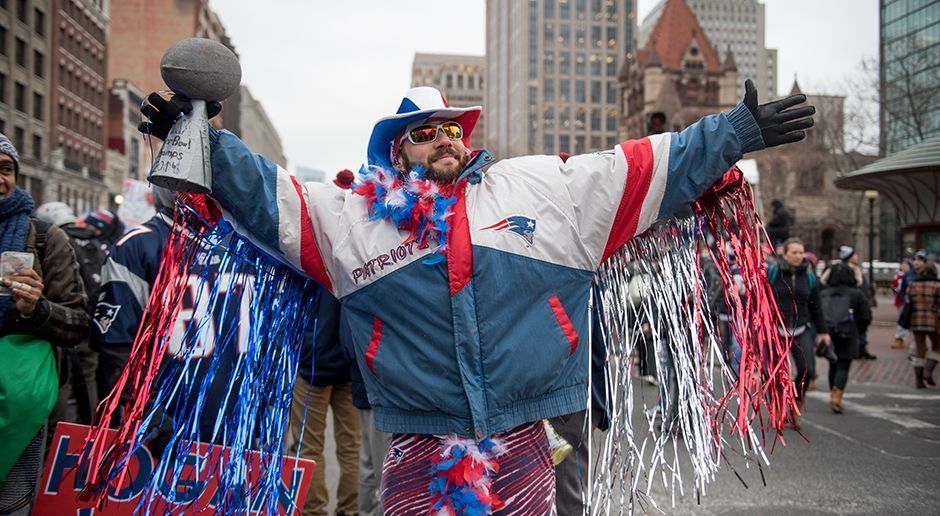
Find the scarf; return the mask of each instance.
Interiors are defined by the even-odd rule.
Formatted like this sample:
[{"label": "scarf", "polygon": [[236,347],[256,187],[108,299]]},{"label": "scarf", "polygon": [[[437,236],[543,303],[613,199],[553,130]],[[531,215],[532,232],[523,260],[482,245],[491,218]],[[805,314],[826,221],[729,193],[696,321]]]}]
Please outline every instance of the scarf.
[{"label": "scarf", "polygon": [[436,243],[434,253],[424,260],[425,264],[432,265],[443,261],[449,227],[447,220],[452,214],[452,207],[456,202],[454,195],[457,183],[453,183],[441,185],[426,178],[424,169],[419,166],[414,167],[406,178],[400,173],[375,166],[368,167],[362,166],[352,189],[353,193],[366,198],[371,220],[383,219],[390,222],[400,229],[410,233],[403,243],[417,242],[419,248],[424,248]]},{"label": "scarf", "polygon": [[[29,194],[22,189],[16,188],[12,193],[0,201],[0,252],[13,251],[20,252],[24,250],[29,228],[29,214],[33,211],[34,203]],[[7,313],[13,302],[12,296],[0,296],[0,330],[1,332],[6,319]]]}]

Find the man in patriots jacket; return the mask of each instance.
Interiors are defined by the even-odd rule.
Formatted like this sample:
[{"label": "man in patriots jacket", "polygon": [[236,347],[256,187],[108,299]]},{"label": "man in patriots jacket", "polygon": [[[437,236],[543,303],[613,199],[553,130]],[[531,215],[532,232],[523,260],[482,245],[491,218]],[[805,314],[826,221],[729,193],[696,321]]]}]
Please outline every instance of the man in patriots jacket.
[{"label": "man in patriots jacket", "polygon": [[[582,410],[587,406],[588,308],[593,272],[607,257],[659,219],[697,199],[745,153],[803,139],[815,109],[795,106],[805,101],[803,94],[759,106],[754,86],[747,81],[745,100],[727,113],[708,116],[680,132],[625,141],[609,151],[569,157],[529,156],[496,161],[486,150],[471,151],[468,141],[482,108],[451,108],[435,88],[410,88],[396,113],[377,121],[367,147],[368,162],[351,193],[313,183],[301,184],[271,161],[253,153],[231,132],[210,130],[213,196],[239,230],[332,292],[341,301],[348,318],[360,368],[365,379],[377,429],[395,434],[383,473],[383,505],[388,515],[436,510],[492,512],[501,508],[527,514],[549,514],[555,501],[552,464],[541,420]],[[142,111],[151,121],[141,129],[163,137],[189,102],[176,96],[168,101],[154,94]]]}]

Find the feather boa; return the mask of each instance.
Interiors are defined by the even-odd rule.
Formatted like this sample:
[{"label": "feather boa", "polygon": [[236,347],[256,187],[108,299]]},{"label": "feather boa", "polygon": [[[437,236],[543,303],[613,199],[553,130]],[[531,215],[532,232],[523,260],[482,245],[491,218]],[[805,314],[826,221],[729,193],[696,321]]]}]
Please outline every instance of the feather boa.
[{"label": "feather boa", "polygon": [[436,244],[434,252],[424,263],[435,264],[443,260],[449,226],[448,219],[452,214],[452,207],[456,202],[454,195],[457,183],[441,185],[426,178],[424,169],[419,166],[414,167],[406,179],[402,174],[375,166],[362,166],[353,187],[353,192],[366,198],[369,212],[372,220],[386,219],[400,229],[409,233],[404,243],[417,242],[420,249]]},{"label": "feather boa", "polygon": [[448,435],[441,442],[442,453],[436,458],[436,463],[432,469],[433,476],[430,487],[432,498],[432,513],[436,516],[483,516],[489,514],[503,506],[503,501],[491,492],[492,478],[500,469],[496,458],[507,452],[504,445],[499,439],[486,439],[478,444],[472,440]]}]

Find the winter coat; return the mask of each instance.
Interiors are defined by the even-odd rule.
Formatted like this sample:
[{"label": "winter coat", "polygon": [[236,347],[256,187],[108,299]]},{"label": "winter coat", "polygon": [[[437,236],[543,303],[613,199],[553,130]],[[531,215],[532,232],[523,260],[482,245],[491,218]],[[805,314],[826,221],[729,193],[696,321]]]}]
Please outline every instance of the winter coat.
[{"label": "winter coat", "polygon": [[14,305],[9,310],[1,335],[27,334],[46,340],[52,344],[60,374],[60,383],[64,382],[68,376],[61,371],[62,348],[78,346],[88,335],[89,318],[86,306],[87,301],[75,254],[64,231],[58,227],[35,219],[30,219],[30,229],[26,239],[24,251],[34,253],[33,268],[43,281],[43,294],[32,316],[26,319],[20,317]]},{"label": "winter coat", "polygon": [[765,226],[770,241],[774,244],[778,244],[788,239],[790,235],[790,229],[795,221],[786,208],[781,206],[775,208],[771,217]]},{"label": "winter coat", "polygon": [[[832,326],[830,319],[828,330],[835,348],[835,352],[839,359],[857,359],[860,352],[860,345],[859,336],[871,322],[871,313],[869,301],[859,287],[838,286],[824,289],[820,295],[820,299],[824,313],[829,313],[829,308],[837,302],[840,306],[847,304],[853,312],[850,324]],[[848,303],[840,303],[837,298],[848,298]]]},{"label": "winter coat", "polygon": [[315,313],[317,318],[311,320],[305,332],[305,337],[301,349],[298,372],[311,386],[322,387],[350,383],[350,367],[352,363],[343,352],[340,340],[340,302],[328,292],[321,291]]},{"label": "winter coat", "polygon": [[350,365],[349,371],[350,375],[353,405],[358,409],[363,410],[371,410],[371,406],[369,402],[364,380],[358,366],[355,354],[355,349],[352,339],[351,330],[344,312],[340,309],[339,324],[339,338],[344,355],[344,357]]},{"label": "winter coat", "polygon": [[940,315],[940,281],[936,278],[919,275],[907,289],[907,301],[913,304],[910,330],[918,332],[937,332]]},{"label": "winter coat", "polygon": [[[35,311],[29,319],[20,318],[18,310],[11,306],[1,334],[6,335],[19,333],[32,335],[48,341],[57,347],[74,347],[88,336],[89,319],[86,309],[87,302],[77,261],[67,235],[58,227],[31,218],[31,225],[24,249],[34,254],[33,268],[42,279],[44,292]],[[45,230],[45,245],[37,246],[37,234]]]},{"label": "winter coat", "polygon": [[794,268],[781,259],[780,265],[768,269],[768,277],[772,280],[771,285],[777,305],[783,317],[784,325],[791,330],[801,327],[807,324],[812,324],[818,333],[827,333],[827,328],[821,307],[820,298],[820,287],[818,279],[809,277],[814,273],[808,270],[808,261]]},{"label": "winter coat", "polygon": [[557,156],[527,156],[497,162],[484,150],[471,159],[457,180],[444,260],[430,265],[422,262],[436,251],[408,242],[409,233],[384,220],[371,219],[366,197],[318,183],[301,184],[271,161],[251,153],[239,139],[227,131],[211,131],[212,193],[239,231],[332,292],[341,301],[350,325],[356,358],[365,381],[378,430],[393,433],[453,434],[480,439],[532,421],[578,412],[587,406],[589,299],[594,271],[607,257],[659,219],[698,198],[746,152],[764,147],[758,127],[746,107],[740,104],[730,112],[706,117],[681,132],[627,141],[609,151],[570,157],[566,162]]}]

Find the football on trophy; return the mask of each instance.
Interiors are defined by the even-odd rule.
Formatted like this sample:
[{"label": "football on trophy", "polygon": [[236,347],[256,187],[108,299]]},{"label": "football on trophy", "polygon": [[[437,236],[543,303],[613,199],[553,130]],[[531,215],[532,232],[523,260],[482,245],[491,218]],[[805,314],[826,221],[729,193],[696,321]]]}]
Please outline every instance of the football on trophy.
[{"label": "football on trophy", "polygon": [[241,68],[237,57],[230,49],[215,41],[202,38],[190,38],[179,41],[167,50],[162,58],[160,67],[163,80],[171,90],[188,98],[209,101],[222,101],[234,94],[241,82]]}]

